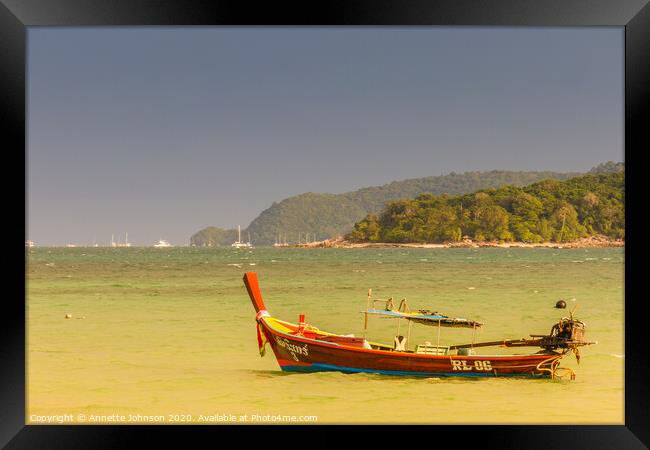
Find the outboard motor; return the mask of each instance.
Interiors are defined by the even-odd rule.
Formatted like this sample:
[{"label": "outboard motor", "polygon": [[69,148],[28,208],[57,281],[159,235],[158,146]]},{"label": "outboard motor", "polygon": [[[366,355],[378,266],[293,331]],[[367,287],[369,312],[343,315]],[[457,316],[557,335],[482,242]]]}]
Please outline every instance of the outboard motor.
[{"label": "outboard motor", "polygon": [[585,340],[585,324],[581,321],[574,319],[572,315],[568,318],[564,317],[557,323],[553,326],[549,335],[541,337],[539,346],[548,350],[564,349],[563,353],[570,351],[574,353],[578,364],[580,360],[580,355],[578,347],[598,343]]},{"label": "outboard motor", "polygon": [[558,341],[557,347],[562,348],[568,348],[572,344],[577,344],[586,343],[585,338],[585,324],[581,321],[570,318],[564,317],[552,327],[549,337],[554,338]]}]

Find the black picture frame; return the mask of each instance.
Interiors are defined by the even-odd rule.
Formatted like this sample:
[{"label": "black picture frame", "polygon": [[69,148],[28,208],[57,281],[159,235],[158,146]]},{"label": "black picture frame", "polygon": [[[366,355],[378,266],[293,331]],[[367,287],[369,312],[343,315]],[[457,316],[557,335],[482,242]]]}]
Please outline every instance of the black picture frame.
[{"label": "black picture frame", "polygon": [[[8,0],[0,0],[0,77],[2,98],[0,111],[5,130],[3,150],[5,175],[2,179],[7,222],[24,232],[28,219],[26,215],[27,185],[25,180],[24,202],[15,194],[17,181],[10,175],[22,166],[26,178],[26,67],[27,27],[51,26],[254,25],[359,25],[566,26],[619,26],[625,28],[625,118],[626,206],[625,289],[625,426],[570,425],[564,426],[437,426],[410,436],[433,443],[437,434],[456,437],[460,444],[478,443],[489,448],[644,448],[650,445],[650,427],[647,338],[640,279],[642,268],[636,262],[642,261],[642,197],[639,179],[647,168],[643,151],[650,148],[647,130],[650,86],[650,7],[647,0],[612,1],[608,0],[403,0],[390,2],[373,0],[333,0],[322,2],[250,3],[242,1],[192,1]],[[170,443],[175,438],[185,442],[187,433],[175,434],[178,429],[222,441],[225,430],[254,445],[249,427],[89,426],[59,426],[25,425],[25,290],[18,288],[16,293],[3,298],[3,320],[0,326],[0,445],[9,448],[71,448],[80,447],[107,448],[128,447],[134,436],[143,435]],[[20,282],[19,269],[12,255],[4,257],[9,267],[4,278],[17,286]],[[318,432],[329,433],[329,427],[301,426],[313,440]],[[287,428],[266,426],[263,431],[266,438],[278,431],[286,433]],[[11,234],[11,248],[18,252],[19,240],[20,231]],[[310,445],[302,438],[294,444]]]}]

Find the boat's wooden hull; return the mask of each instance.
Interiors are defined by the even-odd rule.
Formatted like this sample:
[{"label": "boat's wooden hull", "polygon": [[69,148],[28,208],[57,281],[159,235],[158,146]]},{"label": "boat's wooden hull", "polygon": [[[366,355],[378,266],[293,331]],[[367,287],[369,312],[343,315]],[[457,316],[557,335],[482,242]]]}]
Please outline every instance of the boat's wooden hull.
[{"label": "boat's wooden hull", "polygon": [[551,354],[516,355],[500,356],[493,355],[489,356],[474,355],[470,356],[454,355],[425,355],[410,353],[358,348],[324,342],[280,332],[269,326],[263,318],[260,321],[266,337],[282,370],[296,372],[338,371],[348,373],[362,372],[383,374],[431,377],[447,376],[484,377],[509,376],[534,377],[551,377],[551,364],[562,355]]},{"label": "boat's wooden hull", "polygon": [[357,345],[345,345],[345,336],[336,336],[339,342],[327,342],[323,340],[334,335],[306,330],[301,337],[298,326],[273,319],[266,309],[255,273],[250,272],[245,274],[244,281],[257,314],[258,332],[264,335],[258,336],[260,347],[264,348],[264,338],[268,341],[280,366],[283,371],[305,372],[336,371],[350,373],[362,372],[383,374],[431,377],[446,376],[487,377],[503,376],[538,377],[552,377],[555,368],[563,355],[555,353],[540,353],[529,355],[488,356],[484,355],[429,355],[406,352],[362,348]]}]

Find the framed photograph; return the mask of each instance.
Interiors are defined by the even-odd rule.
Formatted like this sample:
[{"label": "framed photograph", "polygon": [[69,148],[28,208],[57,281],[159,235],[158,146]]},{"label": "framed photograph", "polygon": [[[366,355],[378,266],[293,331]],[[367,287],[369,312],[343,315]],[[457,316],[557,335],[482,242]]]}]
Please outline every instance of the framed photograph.
[{"label": "framed photograph", "polygon": [[641,207],[636,181],[642,176],[650,73],[650,8],[647,1],[609,2],[401,2],[377,4],[366,1],[249,7],[235,2],[87,3],[1,0],[0,52],[10,167],[24,167],[24,203],[12,205],[25,219],[24,303],[8,299],[3,335],[0,443],[8,448],[127,446],[133,434],[156,432],[164,439],[178,426],[191,433],[240,433],[252,424],[286,432],[285,425],[326,432],[334,425],[427,425],[458,436],[459,428],[497,448],[643,448],[649,444],[644,321],[639,280]]}]

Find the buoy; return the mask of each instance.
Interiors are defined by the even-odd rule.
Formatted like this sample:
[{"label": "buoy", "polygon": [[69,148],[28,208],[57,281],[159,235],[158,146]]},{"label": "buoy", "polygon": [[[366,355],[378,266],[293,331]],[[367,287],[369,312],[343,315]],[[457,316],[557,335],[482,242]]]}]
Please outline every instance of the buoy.
[{"label": "buoy", "polygon": [[68,319],[72,318],[72,315],[71,314],[67,314],[66,313],[65,318]]},{"label": "buoy", "polygon": [[566,302],[564,300],[560,300],[556,302],[555,308],[562,309],[566,308]]}]

